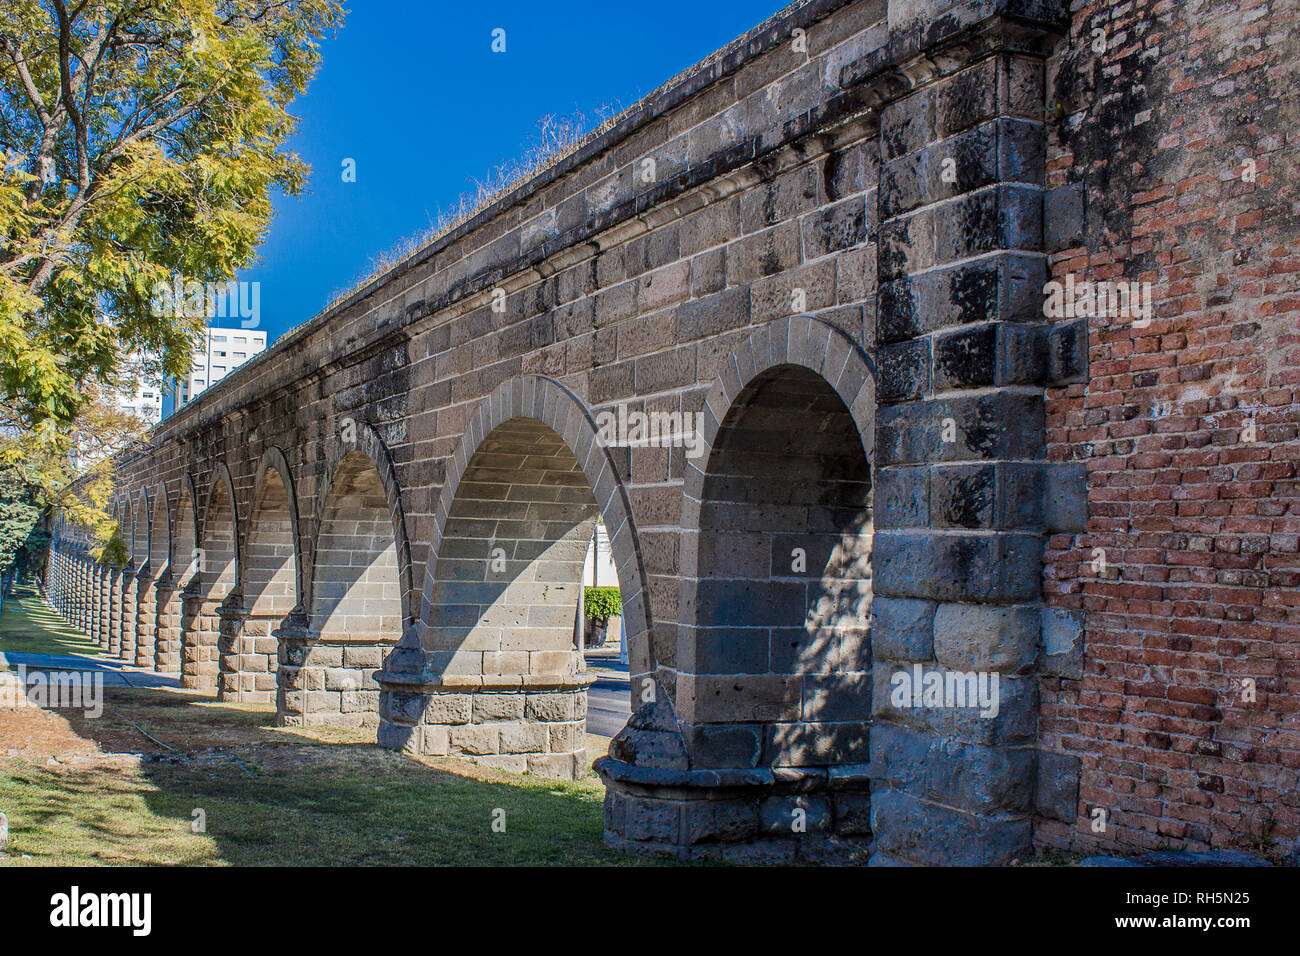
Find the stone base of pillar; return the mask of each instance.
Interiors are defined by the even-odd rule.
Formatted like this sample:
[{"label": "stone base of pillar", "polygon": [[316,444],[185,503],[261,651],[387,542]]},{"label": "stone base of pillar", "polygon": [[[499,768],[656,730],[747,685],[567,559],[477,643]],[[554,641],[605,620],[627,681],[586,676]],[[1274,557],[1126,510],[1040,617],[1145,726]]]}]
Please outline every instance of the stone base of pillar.
[{"label": "stone base of pillar", "polygon": [[180,669],[180,608],[174,585],[169,577],[155,584],[154,594],[156,629],[154,668],[158,671],[175,671]]},{"label": "stone base of pillar", "polygon": [[152,581],[142,581],[137,587],[136,606],[136,631],[137,635],[134,662],[137,667],[151,669],[155,668],[156,644],[156,601]]},{"label": "stone base of pillar", "polygon": [[423,755],[464,757],[482,765],[556,779],[578,779],[586,772],[586,735],[587,689],[596,679],[594,675],[530,675],[516,676],[380,674],[376,676],[382,689],[378,744]]},{"label": "stone base of pillar", "polygon": [[217,691],[219,668],[218,627],[216,603],[195,594],[184,594],[182,617],[181,687],[201,691]]},{"label": "stone base of pillar", "polygon": [[643,855],[668,855],[684,861],[701,860],[751,864],[863,864],[871,857],[870,786],[866,764],[836,766],[677,770],[635,766],[606,755],[593,765],[606,787],[604,811],[606,844],[615,849]]},{"label": "stone base of pillar", "polygon": [[221,668],[218,691],[220,699],[249,703],[267,704],[276,702],[279,641],[272,633],[281,618],[255,615],[239,610],[222,609],[222,629],[219,643]]},{"label": "stone base of pillar", "polygon": [[318,725],[354,729],[378,727],[380,723],[380,687],[375,678],[393,644],[389,641],[368,637],[346,636],[327,638],[303,633],[291,626],[279,629],[279,654],[277,674],[277,723],[282,726],[303,726]]}]

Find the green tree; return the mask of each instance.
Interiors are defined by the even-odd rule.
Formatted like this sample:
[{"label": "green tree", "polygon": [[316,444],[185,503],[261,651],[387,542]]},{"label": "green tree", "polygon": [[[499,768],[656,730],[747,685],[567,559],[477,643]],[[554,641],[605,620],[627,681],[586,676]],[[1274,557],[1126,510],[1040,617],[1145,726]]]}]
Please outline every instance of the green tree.
[{"label": "green tree", "polygon": [[34,492],[13,469],[0,470],[0,574],[12,574],[20,555],[40,520],[43,510],[36,502]]},{"label": "green tree", "polygon": [[85,383],[115,386],[124,355],[138,350],[151,357],[145,374],[178,376],[188,371],[191,343],[203,325],[203,316],[160,307],[158,289],[177,280],[219,284],[253,261],[272,213],[270,191],[299,192],[307,167],[284,145],[296,126],[287,106],[305,89],[319,61],[318,40],[341,24],[343,9],[333,0],[0,0],[0,146],[5,158],[0,188],[0,426],[64,428],[87,400]]},{"label": "green tree", "polygon": [[[37,508],[39,513],[54,516],[88,531],[93,552],[99,558],[116,533],[116,524],[106,509],[114,490],[111,457],[139,440],[144,428],[143,420],[119,410],[106,392],[92,383],[83,387],[84,400],[72,422],[64,428],[38,431],[15,429],[0,433],[0,479],[13,482],[19,496]],[[26,542],[25,564],[40,559],[41,539],[39,533]],[[4,494],[4,485],[0,482],[0,494]]]}]

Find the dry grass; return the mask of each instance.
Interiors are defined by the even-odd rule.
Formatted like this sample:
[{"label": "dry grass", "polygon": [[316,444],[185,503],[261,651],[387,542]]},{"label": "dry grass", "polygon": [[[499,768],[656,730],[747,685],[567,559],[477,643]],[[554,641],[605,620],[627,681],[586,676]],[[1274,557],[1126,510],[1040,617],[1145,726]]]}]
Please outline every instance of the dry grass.
[{"label": "dry grass", "polygon": [[366,272],[344,288],[335,292],[326,306],[327,310],[370,282],[414,256],[437,240],[504,196],[523,182],[575,152],[584,144],[613,126],[624,110],[605,105],[597,110],[593,121],[580,111],[568,116],[546,115],[537,122],[537,129],[522,155],[496,166],[484,180],[472,180],[474,188],[460,196],[456,204],[447,211],[441,210],[427,228],[373,257]]},{"label": "dry grass", "polygon": [[[11,838],[3,865],[186,864],[192,865],[533,864],[628,864],[640,862],[606,850],[601,840],[603,789],[594,774],[572,783],[504,773],[455,760],[412,757],[374,746],[370,732],[276,728],[270,706],[221,704],[190,691],[106,688],[103,717],[93,720],[78,712],[25,707],[0,713],[0,807],[10,818]],[[496,811],[504,811],[505,833],[492,830]],[[206,830],[194,832],[195,810],[202,810]],[[609,741],[592,737],[592,752],[601,752]]]}]

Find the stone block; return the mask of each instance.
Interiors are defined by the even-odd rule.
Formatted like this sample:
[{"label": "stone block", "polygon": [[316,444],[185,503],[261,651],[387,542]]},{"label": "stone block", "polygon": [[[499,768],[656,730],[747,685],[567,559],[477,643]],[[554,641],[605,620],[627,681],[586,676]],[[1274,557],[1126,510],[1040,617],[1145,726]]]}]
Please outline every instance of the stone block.
[{"label": "stone block", "polygon": [[912,661],[929,660],[933,653],[933,623],[937,602],[925,600],[876,596],[873,600],[871,615],[872,646],[875,657],[881,660]]},{"label": "stone block", "polygon": [[1084,658],[1084,623],[1082,612],[1055,608],[1044,607],[1040,609],[1043,658],[1041,671],[1045,675],[1077,680],[1082,679]]},{"label": "stone block", "polygon": [[1040,608],[1036,606],[1018,606],[941,603],[936,609],[934,621],[934,650],[937,661],[944,667],[967,671],[995,671],[1012,674],[1027,673],[1033,666],[1037,657],[1040,627]]},{"label": "stone block", "polygon": [[999,866],[1027,857],[1032,853],[1030,821],[1028,817],[970,813],[938,805],[895,790],[888,790],[873,794],[871,826],[875,839],[875,850],[915,864],[951,866]]},{"label": "stone block", "polygon": [[832,821],[830,797],[808,794],[770,796],[759,804],[759,824],[761,832],[777,837],[802,837],[830,833]]},{"label": "stone block", "polygon": [[1086,464],[1078,462],[1050,463],[1044,465],[1043,502],[1043,516],[1047,532],[1086,532],[1088,525],[1088,480]]},{"label": "stone block", "polygon": [[1034,806],[1037,813],[1070,825],[1075,823],[1079,814],[1079,792],[1081,768],[1081,760],[1077,756],[1040,749],[1037,753],[1037,768]]}]

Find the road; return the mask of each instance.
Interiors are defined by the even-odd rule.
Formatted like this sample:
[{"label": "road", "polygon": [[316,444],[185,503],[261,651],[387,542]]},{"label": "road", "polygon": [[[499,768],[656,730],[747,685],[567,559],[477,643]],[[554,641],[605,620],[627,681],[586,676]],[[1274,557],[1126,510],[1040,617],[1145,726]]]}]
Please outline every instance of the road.
[{"label": "road", "polygon": [[587,733],[610,737],[616,735],[626,723],[630,715],[630,695],[627,671],[607,671],[603,669],[597,672],[598,678],[588,691]]}]

